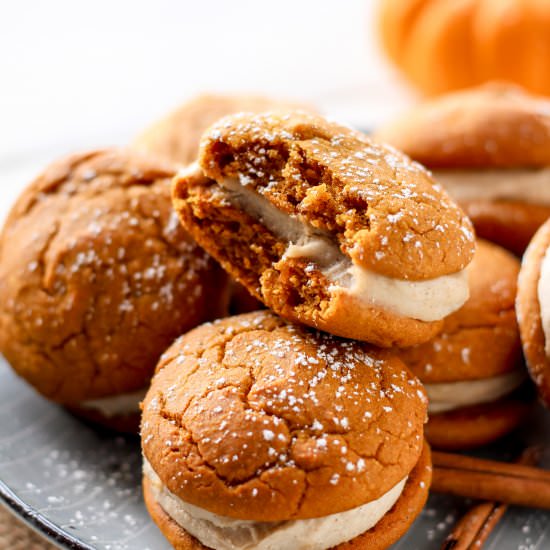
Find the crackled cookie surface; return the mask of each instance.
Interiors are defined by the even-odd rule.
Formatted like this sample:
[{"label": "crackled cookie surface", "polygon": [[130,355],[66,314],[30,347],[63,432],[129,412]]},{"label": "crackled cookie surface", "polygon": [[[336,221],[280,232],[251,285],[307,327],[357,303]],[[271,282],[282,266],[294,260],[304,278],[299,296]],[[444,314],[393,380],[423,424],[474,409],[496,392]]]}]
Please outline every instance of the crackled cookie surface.
[{"label": "crackled cookie surface", "polygon": [[11,211],[3,230],[0,242],[0,349],[15,370],[46,397],[80,411],[95,419],[139,412],[136,404],[142,399],[159,356],[178,334],[213,317],[224,295],[227,278],[202,249],[195,245],[181,227],[171,207],[170,180],[174,173],[173,166],[135,153],[113,149],[73,155],[51,165],[23,193]]},{"label": "crackled cookie surface", "polygon": [[256,115],[245,114],[224,118],[207,131],[202,142],[199,163],[181,172],[174,181],[174,206],[191,235],[256,297],[282,316],[343,336],[368,341],[382,346],[415,344],[431,338],[441,326],[441,319],[459,308],[469,296],[464,269],[473,256],[474,240],[469,221],[424,169],[393,149],[375,144],[362,134],[306,113]]},{"label": "crackled cookie surface", "polygon": [[[184,335],[164,354],[143,405],[142,444],[145,461],[144,482],[149,510],[169,538],[179,540],[184,549],[197,538],[207,547],[223,548],[224,537],[241,548],[252,535],[283,547],[300,548],[305,539],[316,548],[328,548],[377,529],[378,522],[386,526],[379,539],[390,544],[406,530],[422,506],[429,483],[429,455],[423,444],[423,425],[426,413],[426,398],[420,383],[407,371],[401,361],[389,353],[288,323],[270,312],[256,312],[206,324]],[[321,533],[326,540],[319,544],[316,533]]]},{"label": "crackled cookie surface", "polygon": [[479,239],[474,259],[468,268],[470,287],[470,297],[463,307],[446,319],[442,332],[430,342],[400,351],[399,356],[424,384],[429,398],[429,421],[426,432],[429,442],[436,447],[458,449],[487,444],[515,428],[529,410],[532,397],[529,392],[517,392],[528,378],[522,359],[520,338],[514,305],[520,264],[516,258],[503,248]]},{"label": "crackled cookie surface", "polygon": [[478,236],[491,240],[521,255],[535,232],[550,215],[550,101],[545,97],[533,95],[514,85],[502,83],[491,83],[483,86],[445,95],[427,102],[377,132],[376,137],[397,147],[432,170],[435,177],[463,207],[474,223]]}]

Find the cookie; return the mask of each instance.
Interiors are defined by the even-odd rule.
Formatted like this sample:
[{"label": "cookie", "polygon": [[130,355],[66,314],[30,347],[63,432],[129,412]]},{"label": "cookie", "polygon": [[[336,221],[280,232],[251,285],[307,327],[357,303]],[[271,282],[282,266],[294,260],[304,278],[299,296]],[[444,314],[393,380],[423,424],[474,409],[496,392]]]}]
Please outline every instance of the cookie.
[{"label": "cookie", "polygon": [[250,112],[257,113],[274,110],[299,108],[313,112],[317,110],[313,106],[254,95],[201,94],[186,102],[162,119],[153,124],[134,139],[132,147],[167,159],[185,165],[197,160],[200,139],[203,133],[208,127],[219,119],[227,115],[240,112]]},{"label": "cookie", "polygon": [[130,151],[108,149],[72,155],[50,165],[21,195],[9,214],[0,238],[0,349],[15,371],[44,396],[84,415],[112,426],[138,426],[138,403],[143,398],[160,355],[181,333],[226,311],[227,277],[217,265],[182,229],[171,206],[170,181],[174,174],[174,166]]},{"label": "cookie", "polygon": [[516,306],[523,349],[530,374],[536,386],[541,400],[546,406],[550,407],[550,255],[550,221],[546,221],[537,232],[531,242],[523,258],[518,284],[518,293]]},{"label": "cookie", "polygon": [[502,83],[494,83],[445,95],[427,102],[377,132],[376,138],[392,144],[432,170],[434,176],[462,206],[473,222],[478,236],[491,240],[520,256],[538,228],[550,215],[550,100],[541,96],[532,95],[518,87]]},{"label": "cookie", "polygon": [[194,329],[178,340],[163,356],[143,405],[142,436],[145,499],[151,515],[175,548],[211,548],[246,547],[252,540],[266,548],[364,548],[386,548],[405,532],[425,503],[431,474],[429,452],[422,438],[427,402],[421,385],[392,353],[288,323],[266,311],[228,318]]},{"label": "cookie", "polygon": [[340,336],[367,341],[381,346],[410,345],[429,340],[441,327],[443,318],[459,308],[467,300],[468,288],[465,268],[473,255],[475,244],[470,222],[423,168],[391,148],[377,145],[363,134],[313,115],[295,112],[275,115],[235,115],[218,121],[203,137],[199,162],[180,172],[174,181],[173,201],[184,227],[222,266],[258,299],[281,316]]},{"label": "cookie", "polygon": [[432,446],[449,449],[463,449],[489,443],[514,429],[523,419],[532,401],[531,395],[519,396],[518,390],[528,378],[523,364],[520,340],[514,305],[520,263],[514,256],[499,246],[479,239],[474,259],[468,268],[470,287],[470,298],[461,309],[447,318],[442,332],[428,343],[399,352],[399,356],[424,384],[429,398],[429,419],[426,436]]}]

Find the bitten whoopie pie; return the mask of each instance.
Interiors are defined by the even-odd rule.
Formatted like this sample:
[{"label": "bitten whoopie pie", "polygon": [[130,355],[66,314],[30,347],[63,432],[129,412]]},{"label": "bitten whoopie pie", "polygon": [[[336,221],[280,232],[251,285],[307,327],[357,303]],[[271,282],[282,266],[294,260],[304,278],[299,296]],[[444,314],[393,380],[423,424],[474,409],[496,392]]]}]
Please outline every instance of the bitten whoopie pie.
[{"label": "bitten whoopie pie", "polygon": [[469,296],[465,268],[473,256],[475,242],[470,221],[423,168],[391,148],[376,144],[363,134],[310,114],[296,112],[284,114],[236,115],[220,120],[204,134],[198,163],[177,174],[173,191],[174,206],[191,235],[258,299],[283,317],[341,336],[367,341],[381,346],[410,345],[429,340],[441,327],[443,318],[459,308]]},{"label": "bitten whoopie pie", "polygon": [[516,86],[500,83],[491,84],[442,96],[417,107],[377,133],[377,139],[390,143],[432,170],[434,176],[461,205],[473,222],[478,236],[491,240],[521,256],[537,228],[550,216],[550,99],[533,95]]},{"label": "bitten whoopie pie", "polygon": [[523,387],[527,377],[522,358],[521,347],[514,305],[516,294],[516,282],[519,271],[519,261],[507,251],[496,245],[479,239],[474,259],[468,268],[470,287],[470,298],[462,308],[447,318],[442,332],[428,343],[401,351],[399,356],[424,384],[429,400],[429,420],[426,430],[426,437],[433,446],[449,449],[465,449],[489,443],[513,430],[525,416],[533,400],[531,393]]},{"label": "bitten whoopie pie", "polygon": [[542,401],[546,406],[550,408],[550,219],[538,230],[524,255],[518,283],[517,310],[518,319],[523,348],[529,371]]},{"label": "bitten whoopie pie", "polygon": [[372,550],[387,548],[406,531],[425,503],[431,478],[431,460],[423,435],[427,401],[421,385],[397,357],[357,342],[348,341],[286,322],[266,310],[224,319],[193,330],[178,340],[163,356],[143,405],[142,444],[144,459],[144,492],[148,511],[175,549],[287,549],[368,548]]},{"label": "bitten whoopie pie", "polygon": [[43,395],[84,415],[119,429],[137,429],[139,422],[139,402],[144,396],[159,357],[179,334],[222,313],[226,309],[227,277],[210,257],[193,242],[181,227],[171,206],[170,183],[175,171],[172,165],[130,151],[107,149],[72,155],[49,166],[22,194],[9,214],[0,238],[0,349],[14,369]]}]

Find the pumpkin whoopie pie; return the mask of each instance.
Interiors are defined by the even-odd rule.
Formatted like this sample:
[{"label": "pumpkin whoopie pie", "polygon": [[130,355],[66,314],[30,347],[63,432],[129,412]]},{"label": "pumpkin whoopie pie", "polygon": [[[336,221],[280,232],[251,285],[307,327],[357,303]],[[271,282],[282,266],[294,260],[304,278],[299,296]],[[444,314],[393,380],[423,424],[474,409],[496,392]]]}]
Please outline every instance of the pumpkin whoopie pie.
[{"label": "pumpkin whoopie pie", "polygon": [[422,436],[427,404],[422,385],[392,353],[288,323],[271,312],[263,311],[223,319],[192,330],[175,342],[162,357],[143,405],[142,446],[144,457],[144,492],[148,511],[175,549],[283,548],[302,549],[386,548],[404,534],[424,505],[431,479],[430,454]]},{"label": "pumpkin whoopie pie", "polygon": [[381,346],[412,345],[429,340],[441,327],[443,318],[462,306],[469,294],[465,268],[473,256],[475,242],[470,221],[422,167],[393,149],[373,143],[366,135],[310,114],[295,112],[283,114],[235,115],[220,120],[204,134],[198,163],[180,172],[174,181],[173,202],[187,231],[233,276],[268,307],[284,317],[340,336],[367,341]]},{"label": "pumpkin whoopie pie", "polygon": [[392,144],[433,171],[434,176],[461,205],[473,222],[478,236],[496,242],[520,256],[538,228],[550,215],[550,101],[546,97],[531,95],[519,87],[503,83],[491,83],[475,88],[449,94],[431,100],[413,109],[394,122],[378,130],[376,138]]},{"label": "pumpkin whoopie pie", "polygon": [[139,402],[144,396],[159,357],[180,333],[215,317],[226,310],[227,277],[212,259],[192,241],[180,225],[171,205],[170,182],[175,170],[173,165],[133,152],[115,148],[72,155],[50,165],[22,194],[9,214],[0,238],[0,349],[14,369],[43,395],[85,416],[118,429],[137,431],[139,424]]},{"label": "pumpkin whoopie pie", "polygon": [[429,420],[426,430],[426,438],[435,447],[449,449],[465,449],[489,443],[511,431],[519,424],[529,410],[533,400],[530,392],[524,386],[527,376],[522,358],[521,346],[514,305],[520,261],[501,247],[479,239],[474,259],[468,268],[470,283],[470,298],[461,309],[447,318],[442,332],[430,342],[400,352],[399,356],[424,384],[429,398]]},{"label": "pumpkin whoopie pie", "polygon": [[550,408],[550,219],[538,230],[531,242],[523,258],[518,285],[517,308],[518,319],[523,348],[529,371],[542,401],[546,406]]}]

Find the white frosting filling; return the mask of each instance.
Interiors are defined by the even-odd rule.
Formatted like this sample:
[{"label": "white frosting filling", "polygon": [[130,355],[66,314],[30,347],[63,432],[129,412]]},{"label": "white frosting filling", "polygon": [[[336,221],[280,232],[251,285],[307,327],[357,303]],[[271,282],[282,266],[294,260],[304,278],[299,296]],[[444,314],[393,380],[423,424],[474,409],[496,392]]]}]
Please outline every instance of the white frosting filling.
[{"label": "white frosting filling", "polygon": [[522,201],[533,204],[550,205],[550,168],[536,169],[464,170],[434,170],[433,175],[448,191],[457,201],[476,200],[481,199],[490,200],[505,199]]},{"label": "white frosting filling", "polygon": [[540,276],[538,282],[538,298],[541,318],[541,322],[545,338],[545,350],[547,357],[550,357],[550,246],[546,251],[540,266]]},{"label": "white frosting filling", "polygon": [[112,417],[118,415],[137,413],[139,412],[139,404],[144,398],[149,388],[145,388],[134,392],[125,394],[121,394],[103,398],[81,402],[79,406],[84,409],[93,409],[98,411],[106,417]]},{"label": "white frosting filling", "polygon": [[183,501],[166,488],[148,461],[144,459],[144,474],[150,482],[154,497],[163,510],[180,526],[206,546],[218,550],[324,550],[352,539],[374,527],[393,506],[403,491],[407,478],[402,480],[386,493],[376,500],[344,512],[318,518],[277,522],[260,522],[236,519],[217,515]]},{"label": "white frosting filling", "polygon": [[428,407],[428,413],[438,413],[484,403],[493,402],[517,389],[526,378],[526,373],[518,370],[506,374],[489,378],[468,381],[445,383],[425,384],[429,402]]},{"label": "white frosting filling", "polygon": [[222,186],[229,192],[231,200],[250,215],[259,220],[276,236],[289,242],[283,258],[304,258],[318,266],[331,282],[330,290],[334,292],[341,291],[368,304],[380,307],[401,316],[409,317],[426,322],[440,320],[461,307],[468,300],[469,292],[466,269],[453,274],[422,281],[408,281],[384,276],[352,263],[351,259],[344,255],[328,233],[315,228],[295,217],[278,209],[268,200],[234,179],[225,179]]}]

